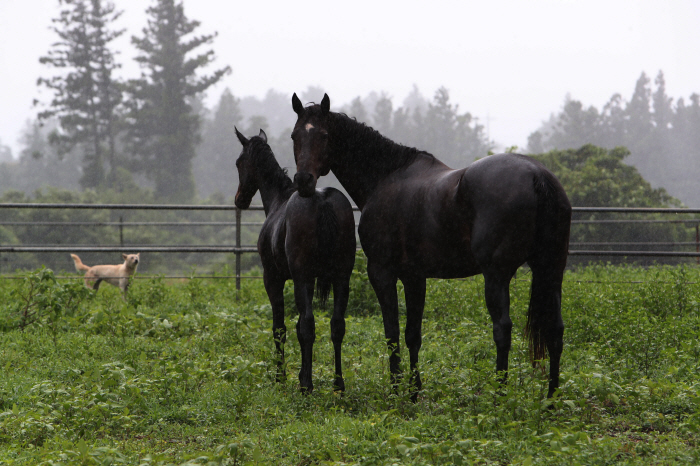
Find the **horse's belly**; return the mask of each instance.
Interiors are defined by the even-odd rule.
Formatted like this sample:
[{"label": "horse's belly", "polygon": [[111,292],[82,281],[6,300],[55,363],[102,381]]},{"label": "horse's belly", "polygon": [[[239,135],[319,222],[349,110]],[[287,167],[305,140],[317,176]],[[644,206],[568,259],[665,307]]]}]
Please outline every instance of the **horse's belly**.
[{"label": "horse's belly", "polygon": [[421,255],[413,260],[409,260],[406,266],[414,271],[422,271],[422,275],[428,278],[461,278],[476,275],[482,272],[471,252],[466,247],[449,250],[447,254],[440,254],[438,253]]}]

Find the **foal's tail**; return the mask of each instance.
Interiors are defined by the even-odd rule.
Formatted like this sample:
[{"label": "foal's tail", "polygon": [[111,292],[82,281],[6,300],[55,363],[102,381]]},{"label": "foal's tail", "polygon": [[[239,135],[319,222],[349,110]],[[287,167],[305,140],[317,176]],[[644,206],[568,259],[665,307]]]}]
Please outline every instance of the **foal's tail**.
[{"label": "foal's tail", "polygon": [[317,252],[318,256],[318,262],[321,267],[317,281],[316,291],[316,295],[319,300],[321,307],[325,307],[328,298],[332,287],[332,279],[333,275],[332,271],[334,266],[333,261],[334,252],[338,235],[338,221],[332,202],[325,200],[320,203],[318,210],[316,233],[317,233],[318,248]]},{"label": "foal's tail", "polygon": [[564,191],[557,179],[547,170],[542,167],[533,180],[533,185],[537,198],[536,243],[528,262],[532,271],[531,293],[525,330],[525,334],[528,339],[531,359],[535,361],[544,359],[547,355],[548,343],[551,345],[560,340],[563,333],[563,322],[561,318],[561,284],[568,254],[568,247],[571,212],[571,207]]}]

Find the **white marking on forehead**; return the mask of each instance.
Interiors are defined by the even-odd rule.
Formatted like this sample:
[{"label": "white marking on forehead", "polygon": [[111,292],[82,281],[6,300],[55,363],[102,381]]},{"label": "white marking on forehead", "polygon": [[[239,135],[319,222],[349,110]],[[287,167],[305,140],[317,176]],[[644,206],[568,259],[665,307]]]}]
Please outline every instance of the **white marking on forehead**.
[{"label": "white marking on forehead", "polygon": [[312,124],[308,123],[305,126],[305,130],[308,132],[315,127]]}]

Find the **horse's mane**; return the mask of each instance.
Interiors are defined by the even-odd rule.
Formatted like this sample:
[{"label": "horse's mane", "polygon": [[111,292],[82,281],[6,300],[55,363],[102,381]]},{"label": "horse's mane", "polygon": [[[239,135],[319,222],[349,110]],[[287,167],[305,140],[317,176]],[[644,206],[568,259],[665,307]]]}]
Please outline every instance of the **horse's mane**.
[{"label": "horse's mane", "polygon": [[435,160],[433,155],[421,150],[395,142],[381,134],[371,127],[350,117],[343,113],[330,113],[336,118],[331,118],[334,129],[345,135],[344,143],[356,156],[355,163],[372,162],[366,166],[371,166],[378,172],[388,173],[397,170],[414,162],[420,155]]},{"label": "horse's mane", "polygon": [[294,192],[293,182],[288,175],[287,170],[282,168],[275,157],[269,145],[263,141],[261,137],[253,135],[250,139],[252,153],[255,154],[257,167],[262,177],[270,182],[284,193],[284,197],[287,198]]}]

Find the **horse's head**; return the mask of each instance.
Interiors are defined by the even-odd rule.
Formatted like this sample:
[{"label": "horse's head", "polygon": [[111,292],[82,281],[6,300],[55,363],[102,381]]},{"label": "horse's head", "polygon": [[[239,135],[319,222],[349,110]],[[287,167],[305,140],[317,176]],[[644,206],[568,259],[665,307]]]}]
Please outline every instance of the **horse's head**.
[{"label": "horse's head", "polygon": [[[235,197],[235,204],[238,208],[245,209],[249,207],[253,197],[259,188],[259,183],[257,173],[257,166],[255,158],[255,153],[253,149],[253,141],[257,136],[248,139],[243,135],[234,127],[237,136],[243,147],[241,153],[236,161],[236,165],[239,177],[239,185]],[[267,138],[265,132],[261,129],[258,137],[263,143],[267,143]]]},{"label": "horse's head", "polygon": [[297,171],[294,178],[299,194],[303,197],[309,197],[314,194],[317,180],[320,176],[326,175],[330,172],[328,143],[329,137],[328,127],[330,104],[329,96],[325,93],[320,105],[312,105],[305,108],[295,93],[292,98],[292,105],[295,112],[298,116],[292,135],[294,155]]}]

